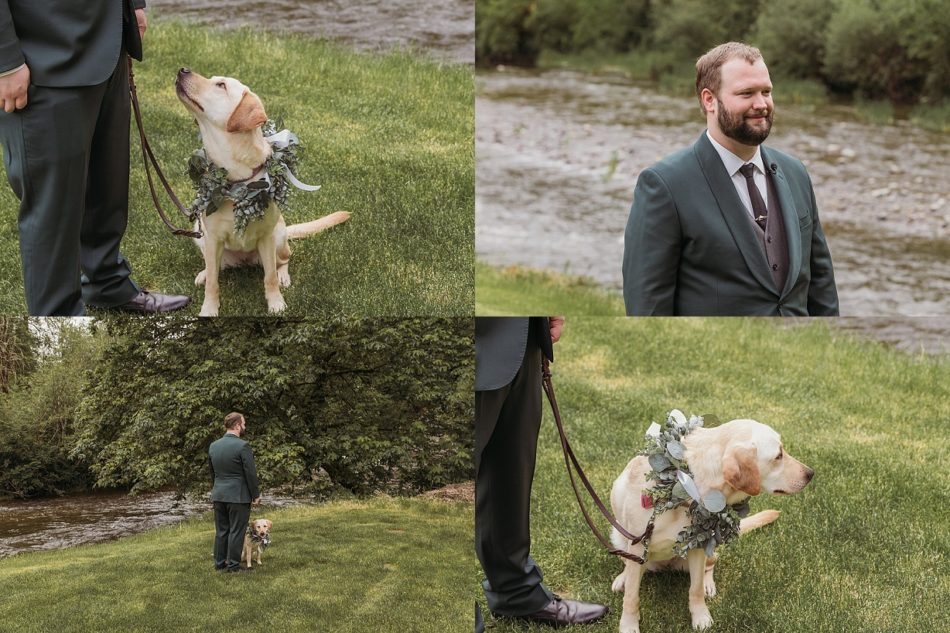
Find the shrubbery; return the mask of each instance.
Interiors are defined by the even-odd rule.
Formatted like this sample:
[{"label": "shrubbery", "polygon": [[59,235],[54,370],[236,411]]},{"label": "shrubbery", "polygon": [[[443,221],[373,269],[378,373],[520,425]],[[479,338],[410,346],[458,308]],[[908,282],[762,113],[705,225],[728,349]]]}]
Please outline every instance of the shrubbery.
[{"label": "shrubbery", "polygon": [[414,493],[471,478],[473,363],[472,325],[470,319],[347,319],[335,321],[173,318],[152,320],[117,318],[97,322],[92,331],[64,329],[32,372],[0,398],[0,494],[27,496],[57,494],[92,485],[146,491],[166,487],[203,492],[210,488],[207,445],[224,433],[223,417],[232,410],[244,413],[264,489],[283,487],[306,493],[336,488],[360,495],[383,491],[395,494]]},{"label": "shrubbery", "polygon": [[849,93],[911,104],[922,99],[937,100],[950,96],[950,3],[940,0],[723,0],[715,3],[704,0],[670,0],[664,3],[641,0],[478,0],[476,4],[476,61],[481,65],[505,64],[535,65],[541,52],[575,53],[592,52],[640,56],[648,60],[652,76],[681,71],[712,46],[730,40],[744,41],[760,47],[774,76],[818,80],[832,91]]}]

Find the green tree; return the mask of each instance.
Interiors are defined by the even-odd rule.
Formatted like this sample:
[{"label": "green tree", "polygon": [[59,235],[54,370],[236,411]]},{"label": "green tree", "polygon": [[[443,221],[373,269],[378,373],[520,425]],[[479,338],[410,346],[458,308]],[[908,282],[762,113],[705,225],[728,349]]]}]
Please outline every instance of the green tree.
[{"label": "green tree", "polygon": [[837,7],[837,0],[787,0],[783,2],[765,2],[755,24],[751,38],[752,42],[759,47],[771,72],[781,77],[823,79],[822,64],[825,57],[826,28]]},{"label": "green tree", "polygon": [[650,13],[651,3],[647,0],[588,0],[577,4],[576,10],[576,25],[573,30],[573,48],[578,51],[589,49],[606,52],[626,52],[636,47],[647,39],[650,28]]},{"label": "green tree", "polygon": [[834,13],[828,24],[825,63],[825,69],[830,83],[839,88],[855,90],[868,97],[885,97],[895,103],[913,103],[920,97],[926,83],[929,69],[924,50],[907,46],[909,35],[914,31],[915,11],[906,10],[905,0],[840,0],[839,10]]},{"label": "green tree", "polygon": [[523,66],[534,66],[539,52],[536,35],[533,30],[532,18],[537,8],[535,0],[476,0],[476,33],[475,56],[477,65],[509,64]]},{"label": "green tree", "polygon": [[35,366],[36,356],[34,348],[36,341],[30,330],[29,320],[25,318],[0,317],[0,393],[6,393],[18,376],[29,373]]},{"label": "green tree", "polygon": [[467,478],[471,476],[472,336],[470,320],[399,319],[314,321],[279,319],[215,319],[176,318],[158,320],[110,319],[106,324],[112,338],[87,389],[79,412],[83,427],[72,455],[92,464],[97,485],[127,487],[136,492],[171,486],[202,491],[208,488],[207,445],[223,433],[222,419],[232,409],[245,414],[263,486],[308,486],[326,472],[333,484],[361,495],[375,491],[415,492]]},{"label": "green tree", "polygon": [[0,401],[0,493],[20,497],[59,495],[88,487],[93,481],[86,462],[69,457],[76,434],[76,411],[81,400],[86,377],[94,365],[106,338],[65,320],[34,321],[34,325],[40,333],[33,339],[43,339],[43,352],[28,380],[19,380]]}]

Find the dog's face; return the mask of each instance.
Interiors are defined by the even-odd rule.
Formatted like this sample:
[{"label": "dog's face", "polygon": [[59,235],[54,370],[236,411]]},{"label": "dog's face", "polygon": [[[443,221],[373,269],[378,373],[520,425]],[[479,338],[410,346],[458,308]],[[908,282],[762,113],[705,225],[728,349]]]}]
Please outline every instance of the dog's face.
[{"label": "dog's face", "polygon": [[194,115],[200,126],[207,125],[231,133],[255,130],[268,120],[260,99],[243,84],[234,78],[217,76],[206,78],[183,67],[179,72],[176,81],[176,94],[185,107]]},{"label": "dog's face", "polygon": [[724,480],[735,489],[754,496],[762,492],[777,494],[790,494],[798,492],[806,486],[815,474],[813,470],[790,455],[783,448],[779,434],[770,427],[753,420],[737,420],[729,423],[735,427],[723,454],[722,465]]},{"label": "dog's face", "polygon": [[268,534],[272,526],[272,521],[264,519],[259,519],[251,522],[251,529],[254,535],[262,539]]}]

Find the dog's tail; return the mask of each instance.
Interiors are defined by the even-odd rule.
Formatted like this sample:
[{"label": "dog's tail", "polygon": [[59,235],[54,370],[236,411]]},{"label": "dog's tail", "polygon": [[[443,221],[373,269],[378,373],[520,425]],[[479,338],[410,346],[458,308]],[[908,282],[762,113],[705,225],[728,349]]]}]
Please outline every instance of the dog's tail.
[{"label": "dog's tail", "polygon": [[349,219],[351,214],[344,211],[339,211],[313,221],[291,225],[287,227],[288,239],[300,239],[320,232],[345,221]]},{"label": "dog's tail", "polygon": [[740,535],[744,535],[750,531],[767,525],[775,521],[780,516],[780,511],[776,510],[764,510],[741,520],[740,525]]}]

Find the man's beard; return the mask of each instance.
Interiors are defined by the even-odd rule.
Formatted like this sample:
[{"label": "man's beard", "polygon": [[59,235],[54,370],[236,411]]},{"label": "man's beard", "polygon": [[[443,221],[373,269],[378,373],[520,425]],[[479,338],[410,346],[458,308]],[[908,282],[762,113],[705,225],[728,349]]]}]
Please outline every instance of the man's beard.
[{"label": "man's beard", "polygon": [[746,113],[734,115],[727,110],[721,100],[717,100],[718,104],[717,120],[721,131],[728,137],[744,145],[751,146],[758,146],[766,140],[770,132],[773,120],[774,110],[769,110],[765,119],[766,125],[764,129],[754,129],[746,120]]}]

